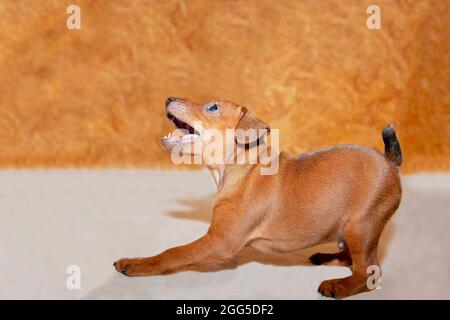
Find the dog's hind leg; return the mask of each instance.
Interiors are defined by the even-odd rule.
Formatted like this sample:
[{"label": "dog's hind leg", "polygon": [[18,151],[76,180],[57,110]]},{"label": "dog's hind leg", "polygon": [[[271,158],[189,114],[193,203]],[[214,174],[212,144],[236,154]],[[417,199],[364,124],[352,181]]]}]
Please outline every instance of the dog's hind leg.
[{"label": "dog's hind leg", "polygon": [[336,259],[341,263],[345,265],[351,265],[352,263],[351,256],[348,247],[343,239],[338,242],[338,245],[341,249],[342,250],[336,253],[316,253],[309,257],[310,262],[315,265],[319,265],[324,264]]},{"label": "dog's hind leg", "polygon": [[398,202],[392,203],[380,203],[370,209],[364,214],[352,217],[347,223],[344,228],[344,237],[350,253],[352,261],[352,275],[346,278],[327,280],[322,282],[318,291],[323,295],[339,299],[362,292],[374,289],[374,287],[368,285],[368,280],[372,273],[370,268],[378,268],[380,276],[381,272],[377,257],[377,250],[379,238],[387,221],[398,207]]},{"label": "dog's hind leg", "polygon": [[367,269],[370,265],[378,266],[377,255],[377,247],[379,235],[381,231],[372,229],[373,224],[365,224],[365,229],[362,223],[349,221],[345,228],[344,234],[353,263],[352,268],[352,275],[346,278],[327,280],[322,282],[318,290],[322,295],[338,299],[369,290],[367,283],[368,276]]}]

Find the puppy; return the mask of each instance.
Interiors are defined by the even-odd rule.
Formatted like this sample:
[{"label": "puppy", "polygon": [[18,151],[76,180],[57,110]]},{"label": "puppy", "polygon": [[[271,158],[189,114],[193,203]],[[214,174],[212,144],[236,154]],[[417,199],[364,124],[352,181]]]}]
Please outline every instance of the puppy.
[{"label": "puppy", "polygon": [[168,274],[188,270],[211,270],[231,261],[242,248],[249,246],[266,253],[289,252],[336,240],[341,251],[334,254],[317,253],[309,258],[313,264],[322,264],[336,259],[351,265],[352,275],[345,278],[322,281],[318,291],[327,297],[341,298],[372,289],[368,284],[369,267],[379,268],[377,252],[379,238],[386,223],[400,205],[401,187],[398,168],[402,161],[401,150],[393,126],[386,126],[382,132],[385,148],[384,155],[374,149],[355,145],[340,145],[293,157],[285,152],[275,152],[278,168],[275,174],[262,175],[260,170],[264,166],[260,161],[238,164],[234,161],[239,153],[251,158],[250,152],[256,148],[256,160],[263,154],[274,153],[273,147],[265,145],[264,136],[270,132],[269,126],[243,107],[228,101],[216,101],[205,104],[196,104],[183,99],[168,98],[166,102],[166,114],[175,127],[184,130],[183,136],[166,136],[160,141],[164,149],[172,153],[177,147],[179,152],[203,158],[206,149],[218,143],[218,139],[206,138],[208,130],[213,129],[226,135],[230,129],[241,130],[255,129],[259,134],[243,137],[235,134],[234,139],[226,139],[224,146],[238,152],[222,152],[220,161],[207,161],[206,167],[212,172],[217,188],[217,196],[213,203],[213,212],[211,224],[207,233],[192,243],[169,249],[158,255],[145,258],[121,259],[114,263],[116,270],[128,276],[143,276]]}]

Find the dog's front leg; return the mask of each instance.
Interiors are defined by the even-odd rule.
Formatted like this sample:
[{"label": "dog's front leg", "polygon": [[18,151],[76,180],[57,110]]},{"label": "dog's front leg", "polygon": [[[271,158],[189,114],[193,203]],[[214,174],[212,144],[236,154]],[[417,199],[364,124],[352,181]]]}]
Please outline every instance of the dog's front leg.
[{"label": "dog's front leg", "polygon": [[128,276],[144,276],[168,274],[185,270],[206,269],[220,265],[230,260],[242,247],[239,243],[235,244],[228,239],[209,232],[207,234],[195,241],[189,244],[169,249],[158,255],[146,258],[121,259],[114,263],[116,270]]}]

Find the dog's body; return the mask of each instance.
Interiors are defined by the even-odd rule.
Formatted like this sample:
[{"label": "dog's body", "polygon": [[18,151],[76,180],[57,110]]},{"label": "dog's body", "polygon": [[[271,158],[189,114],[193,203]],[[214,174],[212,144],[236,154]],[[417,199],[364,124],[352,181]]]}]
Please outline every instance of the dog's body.
[{"label": "dog's body", "polygon": [[[346,278],[323,281],[318,290],[326,296],[341,298],[367,290],[368,267],[372,265],[378,266],[377,255],[378,240],[385,224],[399,206],[401,195],[401,187],[398,168],[401,162],[401,152],[393,127],[389,126],[382,131],[385,144],[385,156],[372,148],[349,145],[341,145],[294,157],[284,152],[279,153],[277,174],[261,176],[259,168],[263,164],[228,164],[208,165],[216,181],[218,192],[213,205],[213,215],[210,227],[206,235],[190,244],[170,249],[159,255],[150,258],[122,259],[115,263],[116,270],[131,276],[166,274],[184,270],[202,270],[216,267],[231,260],[246,245],[267,253],[293,251],[329,241],[338,241],[341,251],[335,254],[315,254],[310,259],[315,265],[337,259],[352,265],[353,274]],[[223,130],[227,128],[268,128],[268,126],[242,108],[229,102],[218,102],[213,106],[220,106],[220,114],[210,115],[211,104],[199,106],[178,98],[167,102],[168,116],[175,124],[201,136],[192,126],[192,116],[195,120],[214,122],[209,126]],[[165,140],[162,145],[169,150],[180,141]],[[261,144],[257,147],[266,152],[265,145]]]},{"label": "dog's body", "polygon": [[[344,227],[350,221],[355,222],[379,204],[380,200],[386,202],[385,192],[399,194],[399,181],[396,167],[374,149],[351,146],[338,146],[293,158],[285,152],[280,153],[279,174],[261,177],[256,170],[240,177],[241,185],[229,186],[229,194],[236,202],[249,203],[259,203],[261,213],[264,217],[250,235],[251,246],[266,251],[292,251],[312,246],[327,241],[339,241],[344,239]],[[398,205],[399,199],[394,197],[389,205],[393,208]],[[384,226],[384,222],[381,226],[372,226],[378,234]],[[386,213],[384,218],[388,219],[391,215]],[[222,201],[220,194],[217,201]],[[246,190],[237,192],[232,190]]]}]

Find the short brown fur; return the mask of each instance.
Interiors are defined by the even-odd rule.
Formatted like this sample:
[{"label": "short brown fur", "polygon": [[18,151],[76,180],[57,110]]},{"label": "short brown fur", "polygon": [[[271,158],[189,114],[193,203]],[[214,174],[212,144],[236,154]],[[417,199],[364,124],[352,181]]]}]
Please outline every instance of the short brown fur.
[{"label": "short brown fur", "polygon": [[[339,241],[343,250],[335,254],[315,254],[310,259],[315,265],[338,259],[352,265],[352,275],[342,279],[325,280],[319,287],[319,292],[328,297],[342,298],[368,290],[367,281],[368,277],[367,268],[372,265],[379,265],[377,258],[377,248],[380,235],[386,223],[400,205],[401,187],[398,166],[386,156],[374,149],[353,145],[339,145],[294,157],[285,152],[279,153],[279,169],[275,175],[260,175],[261,164],[226,164],[208,165],[216,182],[218,191],[213,206],[213,214],[210,228],[204,236],[189,244],[169,249],[158,255],[146,258],[120,259],[114,264],[117,270],[129,276],[142,276],[168,274],[188,270],[207,270],[218,267],[232,260],[242,248],[249,246],[266,253],[293,251],[329,241]],[[255,128],[264,128],[265,124],[242,107],[228,101],[215,101],[220,108],[218,115],[211,116],[204,112],[204,105],[176,98],[167,104],[167,113],[173,110],[176,117],[189,124],[201,120],[206,129],[213,128],[224,131],[228,128],[237,128],[244,117],[253,119]],[[170,147],[163,143],[163,147],[170,151]],[[263,144],[259,148],[272,148]]]}]

